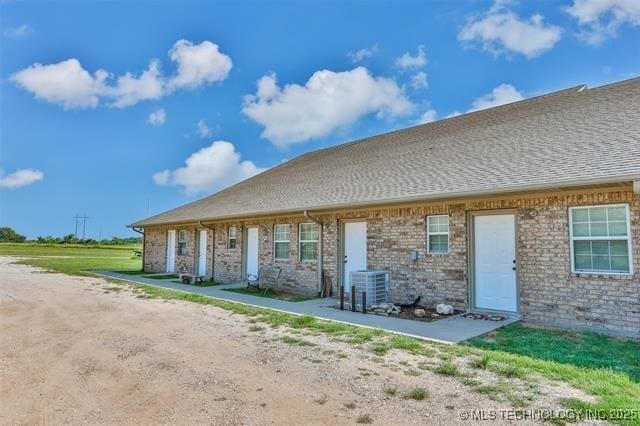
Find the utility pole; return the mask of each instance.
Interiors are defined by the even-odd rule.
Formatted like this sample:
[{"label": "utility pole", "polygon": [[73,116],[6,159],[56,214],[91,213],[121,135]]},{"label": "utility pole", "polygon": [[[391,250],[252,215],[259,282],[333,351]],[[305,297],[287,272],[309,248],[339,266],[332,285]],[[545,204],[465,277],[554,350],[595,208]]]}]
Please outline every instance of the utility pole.
[{"label": "utility pole", "polygon": [[74,215],[75,223],[75,228],[74,237],[77,238],[78,232],[78,227],[80,216],[76,213],[75,217]]},{"label": "utility pole", "polygon": [[86,222],[89,217],[85,215],[81,217],[83,221],[82,222],[82,240],[86,239],[85,238]]}]

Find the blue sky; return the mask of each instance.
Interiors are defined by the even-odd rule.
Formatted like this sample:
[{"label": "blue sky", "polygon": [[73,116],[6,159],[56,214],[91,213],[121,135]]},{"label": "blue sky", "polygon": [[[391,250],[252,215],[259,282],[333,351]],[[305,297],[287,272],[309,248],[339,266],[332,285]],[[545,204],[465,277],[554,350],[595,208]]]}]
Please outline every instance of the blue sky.
[{"label": "blue sky", "polygon": [[73,233],[75,213],[88,215],[87,237],[131,235],[125,224],[207,195],[304,152],[375,134],[525,98],[584,83],[591,87],[637,76],[640,71],[640,3],[621,0],[568,0],[539,2],[493,1],[447,2],[256,2],[194,3],[182,2],[1,2],[0,128],[0,222],[30,237]]}]

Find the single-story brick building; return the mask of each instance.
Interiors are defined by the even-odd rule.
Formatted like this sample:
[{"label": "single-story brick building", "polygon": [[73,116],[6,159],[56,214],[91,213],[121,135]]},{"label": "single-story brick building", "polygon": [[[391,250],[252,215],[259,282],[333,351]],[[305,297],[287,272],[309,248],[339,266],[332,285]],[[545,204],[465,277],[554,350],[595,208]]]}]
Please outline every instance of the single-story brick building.
[{"label": "single-story brick building", "polygon": [[382,269],[390,273],[390,298],[395,302],[407,302],[420,295],[426,304],[449,303],[460,309],[517,313],[526,321],[561,326],[584,328],[640,337],[640,77],[592,89],[581,86],[522,101],[339,145],[302,155],[208,197],[129,225],[144,230],[144,270],[151,272],[193,272],[225,282],[238,282],[264,265],[279,265],[283,271],[281,287],[299,293],[318,293],[322,273],[349,289],[349,270]]}]

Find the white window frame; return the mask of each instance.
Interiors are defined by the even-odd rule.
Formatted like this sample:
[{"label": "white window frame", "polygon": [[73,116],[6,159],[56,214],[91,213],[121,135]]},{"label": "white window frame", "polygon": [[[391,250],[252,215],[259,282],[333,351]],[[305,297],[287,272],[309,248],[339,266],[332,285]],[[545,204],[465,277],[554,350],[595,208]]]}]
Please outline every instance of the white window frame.
[{"label": "white window frame", "polygon": [[[178,230],[177,241],[177,255],[182,256],[186,255],[186,245],[188,240],[187,231],[183,229],[182,230]],[[184,239],[181,237],[184,236]]]},{"label": "white window frame", "polygon": [[[318,224],[311,222],[305,223],[300,223],[298,229],[298,258],[301,262],[305,262],[318,263],[318,255],[320,234],[320,228]],[[313,225],[317,227],[318,231],[318,239],[314,240],[302,240],[301,238],[302,232],[301,234],[301,229],[303,225]],[[309,243],[311,242],[315,242],[317,247],[316,254],[316,259],[302,259],[302,243]]]},{"label": "white window frame", "polygon": [[[450,218],[448,214],[442,214],[440,215],[431,215],[427,216],[425,227],[426,227],[427,237],[427,253],[430,254],[439,255],[450,254],[450,239],[449,234],[450,222]],[[430,248],[430,241],[431,235],[447,235],[447,251],[438,251],[432,252]],[[447,231],[445,232],[437,231],[439,232],[431,232],[429,228],[429,219],[437,217],[447,217]]]},{"label": "white window frame", "polygon": [[[274,260],[285,261],[290,259],[291,255],[291,248],[290,244],[291,240],[291,224],[274,224],[273,235],[274,243],[273,250]],[[289,231],[289,238],[286,240],[280,240],[276,239],[276,230],[279,226],[287,226]],[[288,256],[281,258],[277,257],[277,251],[276,249],[277,243],[285,243],[285,242],[289,245]]]},{"label": "white window frame", "polygon": [[[630,223],[631,221],[629,204],[597,204],[595,205],[573,206],[568,208],[569,224],[569,237],[571,268],[571,272],[575,274],[608,275],[622,275],[624,276],[633,275],[634,272],[633,267],[632,246],[631,229]],[[574,241],[598,241],[607,241],[618,240],[627,241],[629,268],[628,272],[598,270],[576,270],[575,266]],[[627,236],[597,236],[573,237],[573,209],[595,208],[599,207],[625,207],[627,227]]]},{"label": "white window frame", "polygon": [[[227,242],[227,248],[230,249],[236,249],[237,247],[237,227],[235,226],[229,226],[227,230],[228,235]],[[231,240],[234,240],[234,245],[232,248],[231,245]],[[232,238],[231,233],[232,228],[234,231],[234,235]]]}]

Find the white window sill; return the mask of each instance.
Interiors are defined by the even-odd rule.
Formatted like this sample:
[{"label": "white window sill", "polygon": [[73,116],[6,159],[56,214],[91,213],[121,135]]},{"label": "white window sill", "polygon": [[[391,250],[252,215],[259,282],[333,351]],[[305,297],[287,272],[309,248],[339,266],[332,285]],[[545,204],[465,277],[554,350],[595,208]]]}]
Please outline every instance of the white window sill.
[{"label": "white window sill", "polygon": [[584,277],[589,276],[605,277],[609,276],[618,277],[633,276],[633,272],[616,272],[610,271],[612,272],[602,271],[572,271],[572,275]]}]

